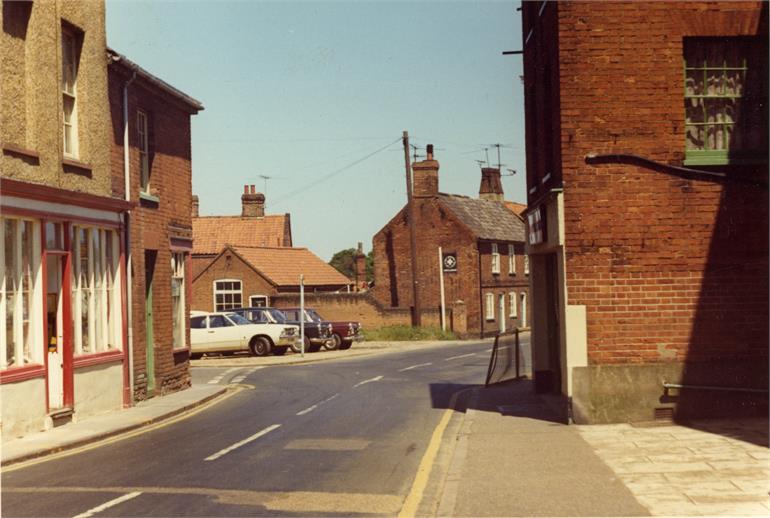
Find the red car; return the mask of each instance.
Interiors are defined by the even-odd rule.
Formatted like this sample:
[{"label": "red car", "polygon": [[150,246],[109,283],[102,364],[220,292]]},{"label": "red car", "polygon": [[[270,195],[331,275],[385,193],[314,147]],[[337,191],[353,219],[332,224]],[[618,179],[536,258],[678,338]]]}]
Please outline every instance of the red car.
[{"label": "red car", "polygon": [[[305,308],[305,319],[321,323],[327,323],[332,325],[332,339],[323,346],[328,350],[345,350],[350,348],[354,342],[360,342],[364,340],[362,329],[360,322],[342,321],[327,321],[314,310],[310,308]],[[292,308],[280,308],[283,312],[295,320],[299,320],[299,308],[296,307]]]}]

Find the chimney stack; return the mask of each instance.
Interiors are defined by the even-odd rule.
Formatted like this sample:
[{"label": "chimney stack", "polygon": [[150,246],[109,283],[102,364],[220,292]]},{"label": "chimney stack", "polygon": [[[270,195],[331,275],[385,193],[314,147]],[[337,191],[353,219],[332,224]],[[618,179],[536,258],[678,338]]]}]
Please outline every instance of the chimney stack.
[{"label": "chimney stack", "polygon": [[499,169],[486,167],[481,169],[481,180],[479,192],[479,198],[491,201],[503,202],[504,200],[503,190],[501,180],[501,174]]},{"label": "chimney stack", "polygon": [[264,212],[265,196],[261,193],[256,192],[255,185],[244,185],[244,192],[241,197],[242,201],[242,217],[264,217]]},{"label": "chimney stack", "polygon": [[355,291],[364,291],[368,288],[366,273],[366,256],[363,252],[363,246],[362,242],[358,242],[358,247],[355,256],[355,278],[356,284]]},{"label": "chimney stack", "polygon": [[438,180],[439,162],[433,159],[433,144],[427,144],[427,155],[426,160],[412,164],[413,176],[413,197],[432,197],[438,195]]},{"label": "chimney stack", "polygon": [[191,212],[192,218],[198,218],[199,216],[199,199],[197,195],[193,195],[192,198],[192,205]]}]

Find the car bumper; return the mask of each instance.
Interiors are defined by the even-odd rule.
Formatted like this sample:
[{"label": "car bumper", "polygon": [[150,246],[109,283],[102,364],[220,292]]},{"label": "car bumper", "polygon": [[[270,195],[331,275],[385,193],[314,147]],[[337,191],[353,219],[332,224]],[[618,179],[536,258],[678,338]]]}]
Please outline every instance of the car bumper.
[{"label": "car bumper", "polygon": [[330,341],[330,339],[328,338],[322,338],[317,337],[313,338],[309,338],[309,341],[313,344],[318,344],[323,345]]},{"label": "car bumper", "polygon": [[342,340],[353,342],[360,342],[364,341],[364,337],[363,334],[357,334],[355,335],[346,337]]},{"label": "car bumper", "polygon": [[283,338],[279,338],[278,343],[277,341],[276,345],[281,346],[289,346],[300,343],[299,337],[285,337]]}]

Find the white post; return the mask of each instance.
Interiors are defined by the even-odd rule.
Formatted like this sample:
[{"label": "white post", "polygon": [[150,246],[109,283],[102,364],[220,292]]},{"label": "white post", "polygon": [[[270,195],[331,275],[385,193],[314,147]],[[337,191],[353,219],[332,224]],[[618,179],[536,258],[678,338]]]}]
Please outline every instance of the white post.
[{"label": "white post", "polygon": [[444,279],[443,272],[443,260],[442,247],[439,247],[438,250],[439,267],[440,283],[440,292],[441,314],[441,323],[442,331],[446,330],[445,303]]},{"label": "white post", "polygon": [[304,347],[304,275],[300,274],[300,328],[301,350],[301,356],[304,357],[305,350]]}]

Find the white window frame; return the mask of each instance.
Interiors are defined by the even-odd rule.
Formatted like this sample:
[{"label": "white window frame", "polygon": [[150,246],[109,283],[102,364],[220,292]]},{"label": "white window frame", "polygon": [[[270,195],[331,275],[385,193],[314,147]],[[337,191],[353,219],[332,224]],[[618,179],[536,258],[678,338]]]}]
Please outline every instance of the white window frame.
[{"label": "white window frame", "polygon": [[[186,347],[186,313],[185,309],[186,305],[186,278],[185,273],[187,261],[187,254],[183,252],[171,252],[171,279],[172,341],[174,349],[181,349]],[[175,289],[180,291],[175,295]]]},{"label": "white window frame", "polygon": [[527,327],[527,294],[523,291],[520,295],[521,316],[520,327]]},{"label": "white window frame", "polygon": [[516,276],[516,266],[515,253],[515,249],[513,244],[508,244],[508,257],[509,275]]},{"label": "white window frame", "polygon": [[148,117],[146,112],[142,110],[137,110],[137,147],[139,155],[140,191],[146,194],[150,194],[149,147]]},{"label": "white window frame", "polygon": [[[72,314],[74,355],[79,356],[122,349],[122,296],[120,288],[120,281],[122,273],[119,260],[119,235],[115,230],[81,225],[73,225],[71,249],[73,265],[71,282],[72,288]],[[84,259],[81,255],[81,243],[85,242],[85,256],[86,271],[82,271]],[[87,333],[83,333],[83,320],[87,322]],[[87,305],[83,304],[83,294],[87,295]],[[107,255],[107,246],[111,248]]]},{"label": "white window frame", "polygon": [[249,296],[249,307],[263,307],[261,306],[255,306],[253,300],[256,299],[263,299],[265,303],[264,307],[269,307],[269,297],[266,295],[255,294]]},{"label": "white window frame", "polygon": [[524,257],[524,273],[525,275],[529,275],[530,273],[529,261],[529,257],[526,253],[523,257]]},{"label": "white window frame", "polygon": [[[243,302],[242,290],[243,284],[241,279],[221,278],[223,279],[217,279],[213,281],[213,303],[214,311],[226,311],[230,309],[242,307],[242,300]],[[222,304],[218,305],[217,300],[217,295],[219,294],[227,295],[230,294],[235,295],[236,293],[239,297],[241,302],[240,304],[229,303],[223,302]],[[225,282],[238,283],[238,289],[218,289],[217,283],[223,283]],[[220,309],[220,305],[224,307]]]},{"label": "white window frame", "polygon": [[496,308],[495,303],[495,298],[494,293],[485,293],[485,320],[490,321],[494,321],[495,319]]},{"label": "white window frame", "polygon": [[[61,40],[62,70],[61,86],[62,96],[62,137],[63,153],[65,157],[75,158],[79,156],[77,87],[78,63],[78,38],[74,31],[62,26]],[[72,109],[68,116],[66,104],[71,101]],[[72,78],[69,83],[67,77]]]},{"label": "white window frame", "polygon": [[497,243],[492,243],[491,246],[492,251],[491,254],[491,274],[500,274],[500,256]]},{"label": "white window frame", "polygon": [[509,292],[509,318],[515,319],[518,315],[517,308],[518,304],[517,298],[517,294],[514,292]]},{"label": "white window frame", "polygon": [[[43,364],[43,339],[38,322],[42,322],[42,275],[41,260],[40,221],[20,218],[0,217],[0,370],[21,367],[31,364]],[[22,238],[22,225],[30,231],[28,238],[30,246],[28,252],[27,263],[23,265]],[[13,255],[13,271],[6,270],[6,259],[9,253]],[[8,363],[8,343],[13,343],[13,363]],[[9,340],[7,333],[9,313],[11,317],[11,331],[13,340]],[[11,221],[11,236],[6,236],[5,231],[6,221]],[[6,247],[6,237],[11,238],[12,246]],[[24,288],[25,276],[27,285],[26,292]],[[7,307],[9,297],[11,308]],[[16,360],[21,357],[21,362]]]}]

